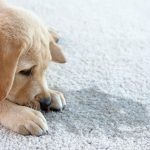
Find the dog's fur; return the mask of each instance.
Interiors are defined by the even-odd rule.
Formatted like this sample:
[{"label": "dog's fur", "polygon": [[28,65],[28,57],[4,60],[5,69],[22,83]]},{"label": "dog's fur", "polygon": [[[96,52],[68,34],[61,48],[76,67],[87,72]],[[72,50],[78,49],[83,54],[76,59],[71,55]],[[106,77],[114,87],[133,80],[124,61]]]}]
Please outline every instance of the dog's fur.
[{"label": "dog's fur", "polygon": [[[64,56],[61,51],[61,49],[56,42],[57,42],[58,38],[57,34],[52,30],[47,28],[44,24],[40,22],[38,18],[27,11],[23,9],[11,6],[2,0],[0,0],[0,123],[4,126],[18,133],[25,135],[41,135],[47,131],[48,129],[46,121],[44,117],[40,112],[34,109],[39,109],[40,105],[39,104],[40,99],[43,98],[51,97],[52,105],[51,103],[51,108],[62,109],[66,104],[63,94],[59,92],[50,90],[48,88],[44,74],[45,71],[48,65],[49,61],[53,61],[63,63],[66,61]],[[26,70],[32,73],[28,76],[22,74],[27,72]]]}]

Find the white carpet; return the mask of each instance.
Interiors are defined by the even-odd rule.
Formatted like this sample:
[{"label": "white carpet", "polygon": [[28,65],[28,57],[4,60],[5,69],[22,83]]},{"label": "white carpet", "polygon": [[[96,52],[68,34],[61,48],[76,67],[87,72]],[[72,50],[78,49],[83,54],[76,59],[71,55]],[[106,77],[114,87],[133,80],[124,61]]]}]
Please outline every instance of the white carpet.
[{"label": "white carpet", "polygon": [[60,149],[65,150],[81,150],[79,149],[92,150],[98,149],[107,150],[150,150],[150,0],[29,0],[8,0],[13,4],[21,6],[31,10],[37,14],[47,25],[55,27],[61,33],[62,37],[60,43],[64,48],[68,63],[64,65],[58,65],[51,62],[47,75],[49,86],[53,88],[64,92],[68,104],[66,109],[61,113],[50,112],[49,114],[45,114],[49,127],[49,134],[41,137],[25,136],[18,135],[0,126],[0,149],[5,150],[33,150],[37,149],[42,150]]}]

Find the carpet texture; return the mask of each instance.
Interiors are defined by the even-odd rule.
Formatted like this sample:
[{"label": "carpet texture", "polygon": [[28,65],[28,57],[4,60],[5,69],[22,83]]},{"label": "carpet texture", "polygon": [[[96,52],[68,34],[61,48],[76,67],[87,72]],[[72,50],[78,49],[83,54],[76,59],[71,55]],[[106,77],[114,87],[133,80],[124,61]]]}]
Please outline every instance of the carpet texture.
[{"label": "carpet texture", "polygon": [[40,137],[26,136],[21,136],[0,126],[0,150],[33,150],[37,149],[42,150],[81,150],[102,150],[150,150],[150,0],[71,0],[7,0],[11,3],[23,7],[32,11],[36,14],[49,26],[55,27],[60,33],[62,37],[60,43],[64,48],[64,52],[67,58],[68,63],[64,65],[50,63],[47,73],[48,84],[53,89],[64,92],[67,102],[67,108],[61,113],[50,112],[44,115],[48,121],[49,129],[49,134]]}]

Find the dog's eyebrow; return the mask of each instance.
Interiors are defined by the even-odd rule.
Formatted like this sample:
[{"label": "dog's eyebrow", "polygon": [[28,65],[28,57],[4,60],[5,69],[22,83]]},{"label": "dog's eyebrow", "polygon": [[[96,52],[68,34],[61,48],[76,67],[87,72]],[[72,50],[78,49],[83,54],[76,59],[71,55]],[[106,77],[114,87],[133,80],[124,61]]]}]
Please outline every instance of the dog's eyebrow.
[{"label": "dog's eyebrow", "polygon": [[18,64],[17,70],[16,73],[17,73],[23,70],[28,70],[34,67],[36,65],[33,63],[22,63]]}]

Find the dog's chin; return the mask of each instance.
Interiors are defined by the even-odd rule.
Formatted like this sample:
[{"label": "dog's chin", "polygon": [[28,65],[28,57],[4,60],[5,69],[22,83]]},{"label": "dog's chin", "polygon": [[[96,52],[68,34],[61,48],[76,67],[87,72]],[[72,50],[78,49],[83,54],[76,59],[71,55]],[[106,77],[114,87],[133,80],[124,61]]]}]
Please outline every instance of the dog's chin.
[{"label": "dog's chin", "polygon": [[26,105],[26,102],[27,104],[29,100],[19,99],[14,96],[10,95],[8,95],[6,99],[12,102],[13,103],[24,106]]},{"label": "dog's chin", "polygon": [[14,99],[16,98],[14,98],[10,96],[9,95],[6,99],[11,102],[17,104],[17,105],[26,106],[28,107],[36,110],[40,110],[41,109],[40,104],[38,101],[34,100],[29,100],[23,101],[19,100],[21,101]]},{"label": "dog's chin", "polygon": [[12,96],[8,95],[6,98],[7,100],[11,102],[16,103],[15,100],[16,99]]},{"label": "dog's chin", "polygon": [[35,110],[40,110],[41,109],[40,104],[38,101],[34,100],[30,101],[27,101],[29,102],[25,104],[27,105],[24,105]]}]

